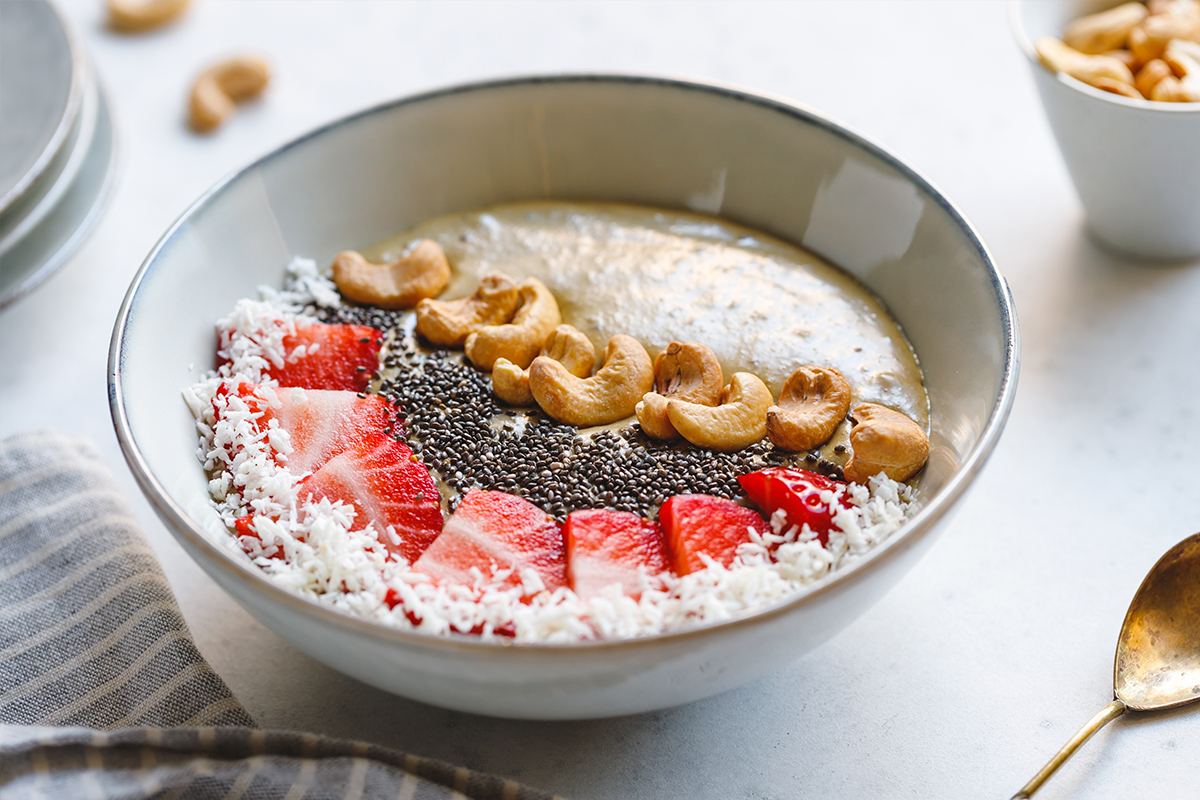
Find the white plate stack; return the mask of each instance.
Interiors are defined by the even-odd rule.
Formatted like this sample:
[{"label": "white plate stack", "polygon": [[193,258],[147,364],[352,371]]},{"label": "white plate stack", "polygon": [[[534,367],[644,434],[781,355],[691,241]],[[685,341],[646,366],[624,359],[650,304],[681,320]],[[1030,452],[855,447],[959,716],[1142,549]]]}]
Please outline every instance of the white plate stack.
[{"label": "white plate stack", "polygon": [[85,238],[99,218],[111,181],[113,162],[113,132],[109,108],[86,55],[74,32],[46,0],[5,0],[0,3],[0,309],[22,295],[60,266]]}]

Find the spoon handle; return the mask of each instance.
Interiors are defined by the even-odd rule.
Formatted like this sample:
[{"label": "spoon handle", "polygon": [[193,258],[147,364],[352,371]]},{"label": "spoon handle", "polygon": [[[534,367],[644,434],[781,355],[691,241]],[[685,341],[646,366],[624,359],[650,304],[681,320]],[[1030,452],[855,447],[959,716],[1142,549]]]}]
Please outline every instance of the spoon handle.
[{"label": "spoon handle", "polygon": [[1115,700],[1103,709],[1084,725],[1032,779],[1018,793],[1013,796],[1012,800],[1025,800],[1033,795],[1058,769],[1070,756],[1104,725],[1125,713],[1128,709],[1120,699]]}]

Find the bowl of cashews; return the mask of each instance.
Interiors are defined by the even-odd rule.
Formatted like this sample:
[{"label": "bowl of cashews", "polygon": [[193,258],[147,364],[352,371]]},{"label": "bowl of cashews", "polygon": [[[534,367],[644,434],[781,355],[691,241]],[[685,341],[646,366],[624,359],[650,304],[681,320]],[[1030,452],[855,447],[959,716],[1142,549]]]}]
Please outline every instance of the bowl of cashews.
[{"label": "bowl of cashews", "polygon": [[1026,55],[1046,114],[1073,183],[1085,209],[1088,229],[1102,244],[1133,257],[1155,260],[1191,259],[1200,254],[1200,0],[1157,0],[1117,3],[1107,0],[1019,0],[1010,6],[1013,33]]}]

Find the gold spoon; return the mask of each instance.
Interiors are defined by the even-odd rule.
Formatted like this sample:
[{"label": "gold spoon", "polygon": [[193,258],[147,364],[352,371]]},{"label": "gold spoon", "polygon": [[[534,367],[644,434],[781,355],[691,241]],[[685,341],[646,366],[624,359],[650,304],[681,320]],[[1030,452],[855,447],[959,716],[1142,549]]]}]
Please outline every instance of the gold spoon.
[{"label": "gold spoon", "polygon": [[1114,701],[1088,721],[1038,774],[1015,795],[1012,800],[1030,798],[1042,785],[1076,750],[1104,725],[1128,711],[1144,711],[1171,708],[1200,700],[1200,532],[1173,546],[1150,570],[1134,597],[1125,617],[1117,646],[1114,670]]}]

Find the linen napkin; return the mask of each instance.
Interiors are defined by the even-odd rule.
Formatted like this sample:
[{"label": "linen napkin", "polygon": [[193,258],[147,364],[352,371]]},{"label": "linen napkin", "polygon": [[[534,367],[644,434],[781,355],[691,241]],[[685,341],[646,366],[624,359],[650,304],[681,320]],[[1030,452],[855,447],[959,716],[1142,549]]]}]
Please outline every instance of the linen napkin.
[{"label": "linen napkin", "polygon": [[551,796],[511,781],[365,743],[337,740],[304,733],[262,731],[198,652],[159,565],[106,465],[88,439],[61,432],[39,429],[0,439],[0,794],[7,800],[23,798],[254,798],[477,798],[481,800],[549,800]]}]

